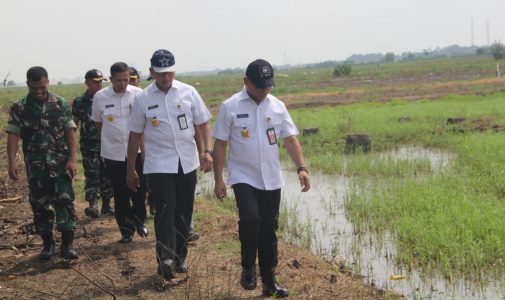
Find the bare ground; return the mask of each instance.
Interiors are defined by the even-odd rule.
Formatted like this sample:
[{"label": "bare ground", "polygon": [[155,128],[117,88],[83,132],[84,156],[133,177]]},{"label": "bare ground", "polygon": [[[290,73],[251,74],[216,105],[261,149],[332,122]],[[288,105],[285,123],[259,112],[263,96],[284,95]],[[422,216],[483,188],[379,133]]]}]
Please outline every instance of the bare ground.
[{"label": "bare ground", "polygon": [[[42,247],[41,239],[32,232],[31,220],[32,214],[27,200],[26,179],[16,182],[8,181],[5,166],[1,166],[0,188],[0,299],[102,299],[118,298],[153,299],[157,298],[178,299],[248,299],[261,298],[261,283],[254,291],[245,291],[239,285],[240,265],[236,215],[219,210],[212,201],[198,201],[195,209],[212,217],[198,221],[197,227],[201,238],[191,245],[188,259],[189,273],[176,277],[183,282],[178,286],[166,289],[162,288],[160,276],[156,274],[156,264],[153,231],[147,239],[135,236],[133,242],[125,245],[117,243],[120,237],[114,218],[106,216],[93,221],[82,214],[86,203],[80,201],[76,203],[79,217],[75,246],[81,257],[75,261],[64,260],[57,257],[49,262],[41,262],[36,258]],[[303,249],[280,242],[279,255],[278,280],[289,289],[292,299],[384,299],[383,291],[364,285],[361,280],[342,270],[338,266],[327,263]],[[6,162],[3,148],[0,152],[0,161]],[[57,245],[60,242],[57,234]]]}]

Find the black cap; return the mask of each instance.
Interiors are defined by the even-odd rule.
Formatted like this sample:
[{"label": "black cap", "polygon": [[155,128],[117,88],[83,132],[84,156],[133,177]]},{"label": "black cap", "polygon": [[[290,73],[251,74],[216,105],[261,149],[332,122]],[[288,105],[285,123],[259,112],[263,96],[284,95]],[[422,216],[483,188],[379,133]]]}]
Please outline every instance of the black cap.
[{"label": "black cap", "polygon": [[101,71],[100,71],[96,69],[92,69],[92,70],[87,71],[85,75],[85,79],[91,79],[94,81],[101,81],[103,80],[107,81],[107,79],[105,79]]},{"label": "black cap", "polygon": [[173,54],[169,51],[164,49],[161,49],[154,52],[150,60],[151,64],[151,66],[155,72],[160,73],[171,72],[175,72],[175,59]]},{"label": "black cap", "polygon": [[265,60],[261,59],[257,59],[249,64],[246,71],[246,76],[256,87],[261,89],[270,87],[275,85],[274,76],[274,72],[272,67],[270,63]]},{"label": "black cap", "polygon": [[129,77],[131,78],[140,79],[138,71],[133,67],[129,67]]}]

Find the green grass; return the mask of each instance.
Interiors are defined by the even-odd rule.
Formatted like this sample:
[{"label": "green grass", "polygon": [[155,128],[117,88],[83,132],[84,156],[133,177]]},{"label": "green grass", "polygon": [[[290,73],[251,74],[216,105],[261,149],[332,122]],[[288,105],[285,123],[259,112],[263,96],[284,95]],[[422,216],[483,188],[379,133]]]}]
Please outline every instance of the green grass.
[{"label": "green grass", "polygon": [[215,241],[212,246],[215,249],[221,251],[225,253],[229,253],[230,255],[240,250],[240,242],[236,240],[221,240],[219,241]]},{"label": "green grass", "polygon": [[[300,137],[308,163],[313,168],[332,174],[341,174],[351,177],[353,186],[346,202],[349,216],[356,229],[375,232],[379,235],[385,231],[392,232],[397,239],[397,262],[407,267],[417,267],[427,272],[435,270],[440,271],[447,277],[460,276],[479,279],[484,274],[504,274],[505,238],[505,144],[504,133],[491,130],[482,131],[474,129],[486,122],[497,125],[505,125],[505,93],[498,93],[489,97],[463,96],[449,96],[437,101],[395,101],[388,103],[366,103],[344,106],[296,110],[291,113],[299,127],[320,127],[320,134]],[[449,168],[434,173],[429,163],[418,159],[413,161],[386,159],[380,153],[403,145],[414,145],[444,149],[453,154],[454,158]],[[372,139],[372,152],[368,154],[343,155],[345,134],[354,132],[368,133]],[[446,125],[447,117],[464,117],[468,119],[464,124]],[[400,116],[410,116],[413,121],[404,123],[397,122]]]}]

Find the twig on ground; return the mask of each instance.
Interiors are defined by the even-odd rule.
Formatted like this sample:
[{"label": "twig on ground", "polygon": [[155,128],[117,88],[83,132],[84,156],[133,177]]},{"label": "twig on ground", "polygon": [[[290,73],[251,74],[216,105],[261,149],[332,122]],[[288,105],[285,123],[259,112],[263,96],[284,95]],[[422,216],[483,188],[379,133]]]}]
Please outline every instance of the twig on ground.
[{"label": "twig on ground", "polygon": [[20,197],[19,195],[14,197],[8,198],[0,199],[0,203],[6,203],[19,202],[17,201],[21,200],[21,195]]},{"label": "twig on ground", "polygon": [[89,278],[81,272],[72,266],[69,267],[87,280],[94,285],[103,291],[112,296],[114,300],[116,300],[116,295],[108,290],[102,287],[98,284]]},{"label": "twig on ground", "polygon": [[12,249],[10,250],[12,250],[14,246],[12,245],[4,244],[0,244],[0,250]]},{"label": "twig on ground", "polygon": [[53,297],[59,299],[61,299],[61,296],[58,296],[58,295],[47,292],[34,289],[28,288],[34,292],[42,294]]},{"label": "twig on ground", "polygon": [[76,243],[79,248],[85,255],[100,274],[106,278],[111,282],[113,288],[113,292],[115,295],[116,290],[115,283],[114,285],[114,280],[106,274],[102,272],[95,262],[87,253],[81,246],[79,243]]},{"label": "twig on ground", "polygon": [[73,284],[79,276],[80,275],[76,275],[74,278],[65,288],[60,294],[59,297],[61,298],[65,293],[68,288],[73,285]]}]

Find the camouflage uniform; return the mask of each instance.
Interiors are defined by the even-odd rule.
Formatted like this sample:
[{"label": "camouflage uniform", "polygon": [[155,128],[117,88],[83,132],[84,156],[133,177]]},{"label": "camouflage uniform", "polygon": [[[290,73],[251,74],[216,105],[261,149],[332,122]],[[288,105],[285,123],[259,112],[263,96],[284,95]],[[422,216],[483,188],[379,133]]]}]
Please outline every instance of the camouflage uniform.
[{"label": "camouflage uniform", "polygon": [[108,178],[104,164],[100,156],[100,134],[97,130],[94,122],[91,118],[92,100],[92,95],[87,91],[80,96],[74,99],[72,106],[72,113],[74,121],[78,126],[80,122],[80,148],[82,155],[82,161],[86,177],[85,186],[85,199],[92,205],[96,205],[100,193],[102,200],[108,204],[113,195],[112,186],[109,178]]},{"label": "camouflage uniform", "polygon": [[56,215],[57,228],[60,231],[73,231],[76,226],[76,215],[74,207],[74,193],[71,179],[66,173],[66,164],[70,155],[65,134],[65,130],[73,130],[76,126],[73,120],[67,103],[62,97],[49,93],[47,102],[41,103],[33,99],[29,95],[12,105],[10,111],[7,132],[18,135],[22,140],[22,146],[29,185],[29,201],[33,211],[35,228],[40,234],[52,233],[54,221]]}]

